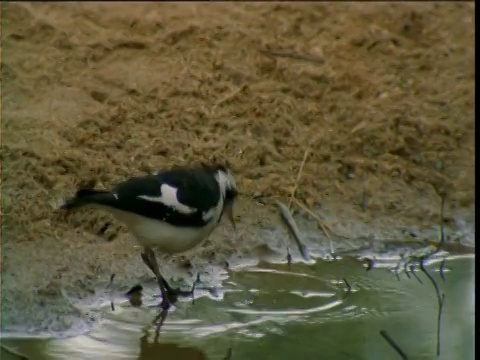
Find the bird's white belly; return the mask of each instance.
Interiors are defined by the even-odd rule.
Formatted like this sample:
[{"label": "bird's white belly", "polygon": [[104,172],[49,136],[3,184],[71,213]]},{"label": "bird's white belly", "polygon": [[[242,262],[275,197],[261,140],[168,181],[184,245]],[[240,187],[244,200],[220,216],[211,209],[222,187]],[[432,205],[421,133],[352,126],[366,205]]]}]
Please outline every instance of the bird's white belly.
[{"label": "bird's white belly", "polygon": [[177,227],[161,221],[114,209],[109,209],[115,216],[119,220],[126,224],[129,229],[141,245],[147,247],[157,248],[162,252],[173,254],[183,252],[192,248],[200,244],[203,240],[207,238],[215,226],[216,221],[212,221],[203,227],[199,228],[189,227]]}]

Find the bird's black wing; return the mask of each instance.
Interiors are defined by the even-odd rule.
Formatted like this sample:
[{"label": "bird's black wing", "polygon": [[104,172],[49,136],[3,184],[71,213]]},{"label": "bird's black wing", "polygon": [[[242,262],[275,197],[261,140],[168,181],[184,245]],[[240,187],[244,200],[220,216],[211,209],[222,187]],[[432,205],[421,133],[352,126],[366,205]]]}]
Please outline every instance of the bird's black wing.
[{"label": "bird's black wing", "polygon": [[203,168],[198,168],[190,169],[181,168],[177,169],[167,170],[156,173],[160,183],[165,183],[173,187],[177,188],[177,198],[181,203],[204,212],[209,210],[217,205],[220,199],[220,192],[218,184],[214,177],[214,173]]},{"label": "bird's black wing", "polygon": [[[206,222],[201,215],[217,205],[220,198],[218,185],[212,173],[202,169],[173,169],[161,171],[154,175],[132,178],[118,185],[113,191],[112,202],[108,205],[124,211],[132,212],[150,218],[164,221],[176,226],[186,226],[197,227],[204,226]],[[162,183],[177,189],[177,199],[179,203],[193,210],[187,213],[178,210],[171,206],[160,201]]]}]

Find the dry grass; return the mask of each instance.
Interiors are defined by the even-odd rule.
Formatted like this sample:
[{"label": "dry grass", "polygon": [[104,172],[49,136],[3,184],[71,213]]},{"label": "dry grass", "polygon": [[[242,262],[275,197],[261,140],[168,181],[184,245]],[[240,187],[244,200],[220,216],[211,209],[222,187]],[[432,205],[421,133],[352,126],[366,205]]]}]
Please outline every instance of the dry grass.
[{"label": "dry grass", "polygon": [[[3,95],[2,133],[3,239],[7,241],[36,240],[64,236],[73,228],[96,231],[104,219],[85,214],[73,217],[68,224],[51,211],[60,199],[72,192],[81,181],[95,180],[100,188],[130,176],[170,165],[222,159],[233,165],[242,193],[249,198],[260,191],[266,199],[295,197],[309,206],[334,202],[339,207],[356,207],[364,188],[369,195],[369,217],[388,216],[413,222],[437,220],[434,185],[446,188],[451,208],[470,207],[474,202],[474,4],[295,4],[154,4],[95,4],[11,3],[2,6],[3,46],[2,73]],[[296,175],[306,150],[311,149],[295,191]]]}]

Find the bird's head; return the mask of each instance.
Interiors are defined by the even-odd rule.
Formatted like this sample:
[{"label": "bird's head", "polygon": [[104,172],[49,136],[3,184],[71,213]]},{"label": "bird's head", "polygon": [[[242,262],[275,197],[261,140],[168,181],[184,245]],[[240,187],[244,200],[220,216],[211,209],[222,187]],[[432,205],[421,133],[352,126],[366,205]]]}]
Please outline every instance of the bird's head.
[{"label": "bird's head", "polygon": [[227,166],[221,165],[215,165],[210,167],[214,172],[215,178],[219,185],[220,191],[224,201],[224,206],[223,210],[226,214],[229,220],[234,228],[235,230],[235,224],[233,212],[233,206],[237,196],[238,192],[235,180],[231,171]]}]

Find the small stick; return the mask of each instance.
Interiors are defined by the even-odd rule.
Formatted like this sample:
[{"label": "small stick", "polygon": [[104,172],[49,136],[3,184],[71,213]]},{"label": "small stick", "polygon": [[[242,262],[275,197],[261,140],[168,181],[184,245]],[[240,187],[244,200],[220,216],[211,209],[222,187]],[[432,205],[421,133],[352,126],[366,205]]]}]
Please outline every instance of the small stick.
[{"label": "small stick", "polygon": [[[316,219],[322,230],[327,237],[329,241],[330,251],[334,258],[335,258],[335,253],[332,240],[327,229],[327,225],[323,223],[323,222],[318,215],[317,215],[305,205],[296,198],[293,198],[293,200],[297,206],[298,206],[303,210]],[[329,226],[328,229],[332,232],[333,234],[333,232]]]},{"label": "small stick", "polygon": [[[298,187],[298,184],[302,174],[304,165],[306,161],[310,149],[307,149],[304,154],[297,176],[296,181],[289,198],[288,206],[284,210],[282,205],[276,203],[280,208],[282,218],[289,228],[291,234],[294,230],[291,225],[295,223],[291,215],[289,210],[291,206],[292,199],[295,195],[295,193]],[[289,267],[291,266],[291,262],[292,258],[287,244],[287,262]],[[299,236],[298,238],[294,233],[293,237],[297,240],[297,245],[302,251],[298,242]]]},{"label": "small stick", "polygon": [[289,248],[287,245],[287,263],[289,267],[291,266],[292,258],[291,254],[289,250]]},{"label": "small stick", "polygon": [[[114,311],[115,311],[115,307],[113,299],[112,292],[110,292],[110,298],[111,310]],[[110,277],[110,280],[108,286],[107,284],[107,288],[111,288],[109,287],[113,286],[113,281],[115,277],[115,276],[114,272]]]},{"label": "small stick", "polygon": [[228,350],[226,355],[223,360],[231,360],[233,355],[233,349],[231,346]]},{"label": "small stick", "polygon": [[287,206],[281,202],[277,200],[277,205],[280,211],[281,217],[283,221],[287,226],[289,232],[292,236],[296,242],[298,248],[302,256],[306,261],[310,260],[310,254],[309,256],[306,246],[302,242],[300,238],[300,233],[295,221],[292,216]]},{"label": "small stick", "polygon": [[[400,279],[399,275],[400,271],[401,263],[402,259],[400,259],[397,265],[394,270],[393,270],[398,279],[399,281]],[[403,255],[402,256],[403,258]]]},{"label": "small stick", "polygon": [[194,293],[197,283],[200,283],[200,274],[198,271],[196,279],[193,284],[192,287],[191,294],[192,292],[192,305],[196,304],[195,303],[195,300]]},{"label": "small stick", "polygon": [[407,277],[410,279],[411,277],[409,273],[408,261],[406,262],[405,262],[404,266],[404,270]]},{"label": "small stick", "polygon": [[375,263],[374,259],[366,258],[365,259],[365,260],[367,263],[366,271],[369,271],[373,269],[374,267],[374,263]]},{"label": "small stick", "polygon": [[416,274],[415,269],[416,271],[416,267],[414,263],[412,262],[410,262],[410,271],[415,277],[418,281],[419,283],[423,284],[423,282],[420,277]]},{"label": "small stick", "polygon": [[[327,225],[323,223],[323,222],[320,217],[316,214],[300,201],[296,198],[293,198],[292,201],[299,207],[315,219],[316,219],[322,230],[331,242],[331,238],[328,231],[327,230]],[[330,232],[334,233],[331,229],[329,226],[328,229]],[[331,249],[332,251],[333,253],[333,249]]]},{"label": "small stick", "polygon": [[395,351],[400,355],[403,360],[408,360],[408,356],[403,351],[395,342],[389,335],[386,331],[387,330],[380,330],[380,334]]},{"label": "small stick", "polygon": [[213,108],[214,111],[217,107],[223,103],[228,101],[234,98],[240,93],[247,88],[247,85],[245,84],[236,89],[235,90],[218,101],[216,103]]},{"label": "small stick", "polygon": [[446,258],[444,258],[441,264],[440,269],[440,275],[442,279],[445,282],[446,281],[444,272],[446,264]]},{"label": "small stick", "polygon": [[347,292],[344,297],[344,301],[345,300],[347,296],[351,294],[352,290],[352,287],[351,286],[346,279],[347,278],[343,278],[343,280],[347,288]]},{"label": "small stick", "polygon": [[445,298],[445,294],[442,294],[441,298],[439,302],[439,305],[437,317],[437,358],[441,357],[440,356],[440,348],[441,328],[441,323]]},{"label": "small stick", "polygon": [[439,247],[444,245],[445,241],[445,237],[444,220],[444,211],[446,196],[447,195],[443,194],[441,196],[441,217],[440,221],[441,233],[441,239]]},{"label": "small stick", "polygon": [[29,360],[29,357],[18,352],[3,344],[0,344],[0,348],[9,354],[19,359],[24,360]]},{"label": "small stick", "polygon": [[292,201],[295,196],[296,191],[298,187],[299,182],[302,174],[305,163],[310,151],[310,148],[308,148],[304,153],[304,154],[297,176],[294,187],[291,192],[287,208],[290,209]]},{"label": "small stick", "polygon": [[367,195],[365,189],[364,189],[362,193],[362,202],[361,207],[363,212],[367,211],[366,210],[367,204],[368,199],[367,201]]},{"label": "small stick", "polygon": [[322,58],[309,54],[301,54],[297,53],[289,52],[282,50],[260,49],[259,52],[265,55],[270,56],[274,56],[278,57],[289,58],[297,60],[302,60],[311,62],[319,64],[324,64],[325,60]]},{"label": "small stick", "polygon": [[441,345],[440,341],[441,323],[441,318],[443,310],[443,304],[445,296],[444,294],[441,294],[440,289],[437,283],[430,273],[426,269],[424,265],[425,260],[430,256],[426,256],[421,258],[420,263],[420,267],[421,271],[425,273],[425,274],[434,286],[437,297],[438,305],[437,328],[437,347],[436,352],[437,358],[439,358]]}]

